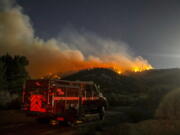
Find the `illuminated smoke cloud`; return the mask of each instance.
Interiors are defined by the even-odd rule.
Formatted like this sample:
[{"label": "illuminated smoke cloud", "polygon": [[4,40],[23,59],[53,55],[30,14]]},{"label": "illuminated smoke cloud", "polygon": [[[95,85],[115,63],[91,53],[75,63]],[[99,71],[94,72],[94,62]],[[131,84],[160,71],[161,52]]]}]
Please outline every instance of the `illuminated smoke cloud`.
[{"label": "illuminated smoke cloud", "polygon": [[93,33],[85,32],[80,33],[73,29],[65,30],[61,31],[58,37],[50,39],[46,41],[35,36],[33,28],[30,22],[30,18],[22,12],[22,8],[13,2],[9,0],[1,0],[0,5],[0,54],[2,55],[7,53],[14,55],[25,55],[29,59],[30,63],[28,67],[28,71],[32,77],[40,77],[46,75],[50,73],[55,73],[59,72],[62,73],[71,71],[75,71],[83,69],[98,67],[110,68],[114,69],[118,72],[122,72],[127,70],[136,71],[140,71],[145,70],[153,68],[146,60],[139,56],[134,58],[133,55],[128,49],[126,44],[120,41],[114,41],[110,39],[104,39]]}]

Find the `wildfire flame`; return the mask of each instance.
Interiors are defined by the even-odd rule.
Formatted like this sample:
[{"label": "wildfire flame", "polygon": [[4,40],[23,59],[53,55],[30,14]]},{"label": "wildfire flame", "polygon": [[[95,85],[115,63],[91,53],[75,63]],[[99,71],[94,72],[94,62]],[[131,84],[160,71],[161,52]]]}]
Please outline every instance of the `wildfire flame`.
[{"label": "wildfire flame", "polygon": [[[141,65],[137,65],[130,67],[124,67],[120,65],[116,64],[118,63],[114,63],[106,62],[108,63],[103,62],[105,63],[91,62],[81,62],[83,63],[78,63],[80,64],[73,67],[67,67],[67,68],[62,70],[62,68],[60,74],[65,74],[69,72],[74,72],[87,69],[100,68],[106,68],[111,69],[117,73],[120,74],[122,74],[127,71],[136,72],[141,72],[147,70],[153,69],[153,67],[152,66],[147,64]],[[54,78],[60,78],[60,76],[55,73],[49,73],[48,72],[47,77]]]}]

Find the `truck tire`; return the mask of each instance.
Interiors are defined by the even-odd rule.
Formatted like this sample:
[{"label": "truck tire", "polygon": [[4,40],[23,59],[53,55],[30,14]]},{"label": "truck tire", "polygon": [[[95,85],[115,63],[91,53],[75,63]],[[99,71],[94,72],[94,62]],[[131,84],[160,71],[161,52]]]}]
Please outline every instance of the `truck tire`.
[{"label": "truck tire", "polygon": [[51,118],[42,117],[38,117],[40,118],[36,118],[36,121],[39,123],[49,123],[50,119]]},{"label": "truck tire", "polygon": [[104,120],[105,112],[105,107],[103,105],[100,109],[99,116],[100,120]]}]

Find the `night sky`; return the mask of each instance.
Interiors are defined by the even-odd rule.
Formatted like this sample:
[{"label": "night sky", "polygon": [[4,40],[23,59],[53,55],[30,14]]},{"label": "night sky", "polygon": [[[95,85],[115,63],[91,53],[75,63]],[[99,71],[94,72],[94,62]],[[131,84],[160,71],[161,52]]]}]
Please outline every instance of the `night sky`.
[{"label": "night sky", "polygon": [[161,68],[180,67],[180,0],[17,0],[18,4],[23,7],[23,12],[29,16],[32,24],[35,30],[35,35],[39,36],[40,38],[47,39],[58,36],[61,31],[66,28],[72,28],[78,31],[84,31],[94,33],[101,37],[110,39],[115,40],[122,41],[128,44],[129,48],[134,52],[136,56],[140,55],[146,59],[156,68]]}]

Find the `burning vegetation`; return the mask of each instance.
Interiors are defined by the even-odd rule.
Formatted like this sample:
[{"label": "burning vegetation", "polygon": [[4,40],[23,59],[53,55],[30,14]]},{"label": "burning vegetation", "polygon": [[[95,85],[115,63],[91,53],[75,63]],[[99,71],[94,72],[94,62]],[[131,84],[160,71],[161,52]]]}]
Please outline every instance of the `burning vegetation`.
[{"label": "burning vegetation", "polygon": [[[61,72],[55,73],[51,73],[51,72],[46,75],[45,77],[50,78],[60,78],[61,74],[62,76],[66,76],[72,73],[82,70],[88,69],[101,68],[105,68],[110,69],[114,71],[119,74],[122,74],[126,72],[141,72],[147,70],[149,70],[153,68],[151,65],[147,65],[145,64],[144,66],[142,62],[141,64],[143,65],[138,65],[133,66],[125,67],[120,64],[113,63],[109,62],[106,62],[102,63],[104,62],[97,63],[99,62],[95,63],[90,61],[85,61],[81,63],[80,63],[74,67],[62,69]],[[44,78],[43,76],[42,78]]]}]

